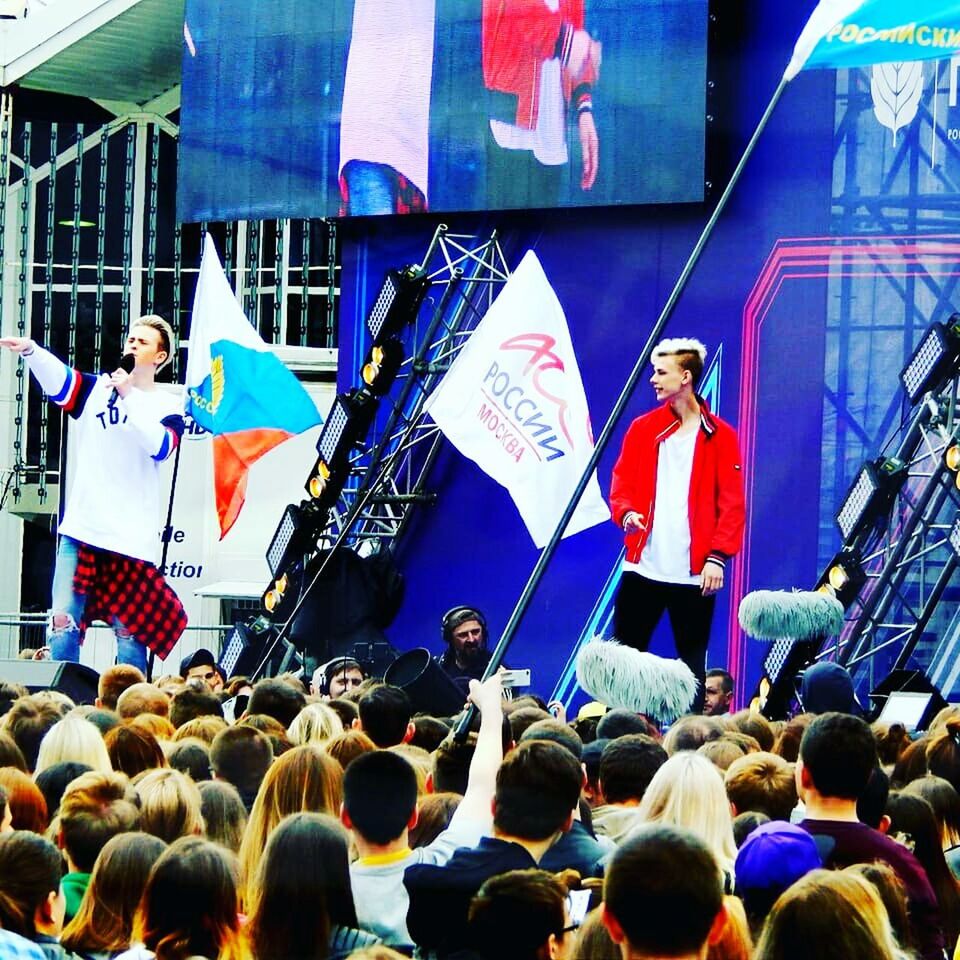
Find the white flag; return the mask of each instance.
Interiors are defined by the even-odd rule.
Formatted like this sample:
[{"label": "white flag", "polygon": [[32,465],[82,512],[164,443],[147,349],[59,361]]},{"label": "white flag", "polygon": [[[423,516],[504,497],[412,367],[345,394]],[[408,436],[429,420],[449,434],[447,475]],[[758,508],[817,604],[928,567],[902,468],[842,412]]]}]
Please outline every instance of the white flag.
[{"label": "white flag", "polygon": [[[453,445],[509,491],[538,549],[546,546],[595,446],[583,386],[564,312],[534,252],[528,251],[424,407]],[[563,535],[570,536],[610,518],[594,473]]]}]

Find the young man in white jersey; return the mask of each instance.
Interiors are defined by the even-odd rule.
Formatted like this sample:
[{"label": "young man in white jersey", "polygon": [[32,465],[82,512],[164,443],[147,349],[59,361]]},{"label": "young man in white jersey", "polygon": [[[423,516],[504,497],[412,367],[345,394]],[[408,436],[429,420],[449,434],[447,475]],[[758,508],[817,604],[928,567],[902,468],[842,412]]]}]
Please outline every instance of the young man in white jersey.
[{"label": "young man in white jersey", "polygon": [[78,372],[28,338],[1,338],[0,345],[23,358],[46,395],[74,419],[76,464],[60,526],[48,637],[52,659],[78,661],[84,626],[102,616],[110,622],[117,638],[117,660],[146,670],[146,642],[163,657],[182,632],[186,619],[179,601],[156,569],[160,512],[159,464],[175,451],[183,431],[182,402],[156,386],[156,373],[171,360],[175,340],[170,326],[159,316],[145,316],[133,322],[123,351],[134,358],[132,373],[122,369],[98,376]]},{"label": "young man in white jersey", "polygon": [[706,357],[706,347],[696,339],[664,339],[652,352],[653,374],[650,381],[662,406],[634,420],[628,429],[612,476],[610,501],[613,519],[625,532],[626,551],[621,580],[615,602],[614,635],[622,643],[645,651],[664,610],[668,612],[679,657],[691,668],[700,685],[692,710],[702,711],[706,655],[716,593],[723,587],[726,561],[742,547],[744,523],[744,493],[737,437],[732,427],[711,412],[696,390]]}]

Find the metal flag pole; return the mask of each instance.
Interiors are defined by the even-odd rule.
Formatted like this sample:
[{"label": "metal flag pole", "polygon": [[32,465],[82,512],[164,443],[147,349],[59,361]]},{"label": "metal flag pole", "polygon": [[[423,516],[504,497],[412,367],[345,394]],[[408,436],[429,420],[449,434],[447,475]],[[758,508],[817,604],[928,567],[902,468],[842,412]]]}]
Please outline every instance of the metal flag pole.
[{"label": "metal flag pole", "polygon": [[[649,360],[650,353],[658,341],[746,165],[789,82],[784,75],[779,82],[728,183],[686,262],[624,385],[616,402],[595,443],[594,449],[551,537],[542,552],[492,653],[484,674],[484,680],[498,670],[570,520]],[[461,743],[467,736],[476,708],[471,704],[458,723],[454,735]]]}]

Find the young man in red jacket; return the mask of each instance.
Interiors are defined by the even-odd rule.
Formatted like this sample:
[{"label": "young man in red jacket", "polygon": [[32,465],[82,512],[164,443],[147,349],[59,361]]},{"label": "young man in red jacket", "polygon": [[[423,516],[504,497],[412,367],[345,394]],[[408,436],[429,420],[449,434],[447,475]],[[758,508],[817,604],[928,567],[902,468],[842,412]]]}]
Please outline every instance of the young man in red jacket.
[{"label": "young man in red jacket", "polygon": [[697,339],[665,339],[653,349],[651,383],[662,406],[634,420],[628,429],[612,476],[610,500],[613,520],[625,531],[626,554],[615,604],[614,635],[622,643],[645,651],[664,610],[668,612],[679,657],[691,668],[700,685],[692,710],[702,710],[706,654],[716,594],[723,586],[726,560],[741,549],[744,525],[744,496],[738,441],[732,427],[711,413],[695,389],[705,364],[706,348]]}]

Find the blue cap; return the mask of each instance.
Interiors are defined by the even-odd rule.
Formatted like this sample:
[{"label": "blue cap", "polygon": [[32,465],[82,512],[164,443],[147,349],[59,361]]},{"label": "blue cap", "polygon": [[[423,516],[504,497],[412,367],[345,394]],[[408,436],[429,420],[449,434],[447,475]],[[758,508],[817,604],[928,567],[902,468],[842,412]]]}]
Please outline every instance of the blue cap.
[{"label": "blue cap", "polygon": [[735,864],[736,887],[738,895],[754,890],[782,892],[807,873],[822,866],[822,860],[813,837],[803,828],[784,821],[771,821],[758,827],[749,834],[738,852]]}]

